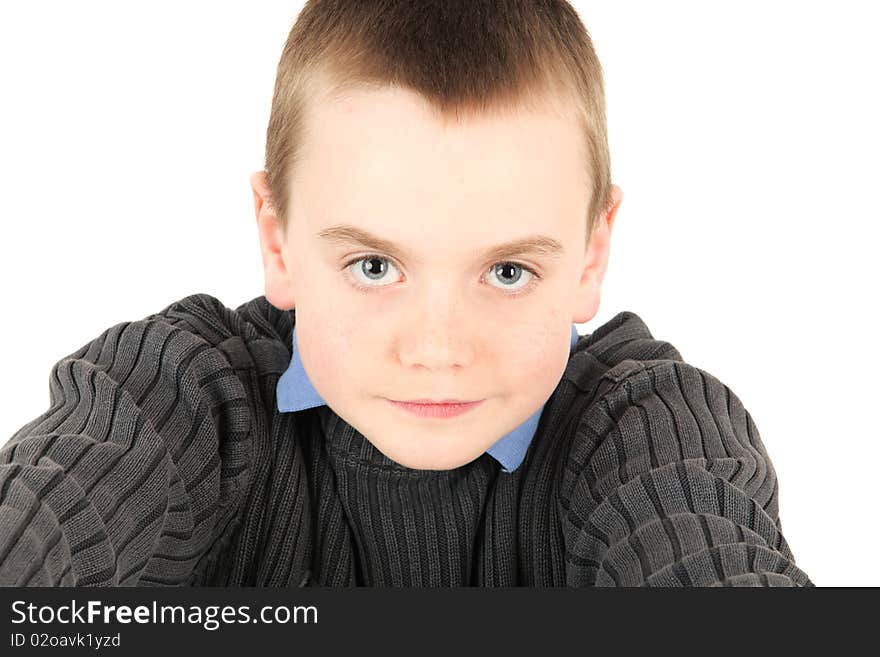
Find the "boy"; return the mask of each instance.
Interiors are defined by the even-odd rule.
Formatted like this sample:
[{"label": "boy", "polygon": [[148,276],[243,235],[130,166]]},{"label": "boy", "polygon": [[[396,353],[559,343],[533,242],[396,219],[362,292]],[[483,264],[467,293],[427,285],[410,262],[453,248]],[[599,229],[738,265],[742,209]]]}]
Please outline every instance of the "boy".
[{"label": "boy", "polygon": [[299,15],[280,59],[267,138],[266,167],[251,177],[265,278],[265,294],[232,310],[207,294],[193,294],[142,320],[117,324],[52,367],[50,410],[20,429],[0,451],[0,582],[8,585],[633,586],[812,586],[780,532],[777,477],[756,428],[738,398],[716,378],[689,364],[671,344],[654,339],[637,314],[622,312],[584,337],[575,328],[596,315],[621,190],[611,183],[600,66],[576,12],[561,0],[504,3],[312,0]]}]

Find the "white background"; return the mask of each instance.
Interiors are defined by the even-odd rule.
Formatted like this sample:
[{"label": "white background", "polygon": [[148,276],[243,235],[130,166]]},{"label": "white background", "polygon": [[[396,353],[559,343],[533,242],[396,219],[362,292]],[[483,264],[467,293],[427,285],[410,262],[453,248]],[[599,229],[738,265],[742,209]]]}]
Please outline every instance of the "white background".
[{"label": "white background", "polygon": [[[877,566],[878,393],[877,300],[878,196],[878,24],[868,2],[606,2],[573,2],[592,36],[605,72],[613,179],[625,192],[614,230],[601,310],[580,332],[590,332],[622,310],[637,312],[655,336],[677,346],[685,360],[713,374],[733,390],[753,416],[780,480],[780,518],[798,564],[817,585],[880,585]],[[31,2],[0,4],[0,195],[4,373],[0,380],[0,443],[47,407],[51,365],[119,322],[142,318],[189,294],[206,291],[232,308],[263,293],[262,269],[248,176],[263,166],[264,142],[277,61],[302,2]]]}]

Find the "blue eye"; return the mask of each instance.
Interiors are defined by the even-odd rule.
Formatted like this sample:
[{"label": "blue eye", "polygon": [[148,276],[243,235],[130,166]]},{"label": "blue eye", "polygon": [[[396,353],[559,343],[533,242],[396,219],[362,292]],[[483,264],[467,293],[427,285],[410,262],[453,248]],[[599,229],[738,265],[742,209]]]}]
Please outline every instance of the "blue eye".
[{"label": "blue eye", "polygon": [[[355,288],[364,292],[372,292],[388,285],[368,283],[370,281],[379,282],[388,278],[387,273],[389,268],[398,269],[397,265],[389,258],[375,254],[369,254],[348,261],[344,266]],[[504,261],[494,264],[487,272],[490,278],[495,277],[504,283],[499,286],[493,286],[500,290],[509,297],[518,297],[531,291],[542,277],[532,268],[519,262]],[[525,272],[525,284],[516,286],[523,278]]]},{"label": "blue eye", "polygon": [[[389,264],[396,269],[396,267],[389,259],[376,255],[368,255],[349,262],[346,267],[352,269],[355,282],[359,284],[361,280],[372,281],[380,281],[388,277],[384,275],[388,272]],[[366,287],[381,287],[378,285],[369,285]],[[362,274],[363,279],[359,278]],[[354,268],[353,265],[359,265]]]}]

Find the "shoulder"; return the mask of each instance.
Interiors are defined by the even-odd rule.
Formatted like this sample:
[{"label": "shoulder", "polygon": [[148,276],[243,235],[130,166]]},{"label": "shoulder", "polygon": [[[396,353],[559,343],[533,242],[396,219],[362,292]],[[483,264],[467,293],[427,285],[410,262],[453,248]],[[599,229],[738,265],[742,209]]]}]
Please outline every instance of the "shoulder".
[{"label": "shoulder", "polygon": [[707,432],[719,433],[719,422],[733,421],[735,428],[752,429],[743,425],[749,419],[740,398],[715,375],[693,364],[686,362],[678,349],[668,342],[654,337],[640,316],[630,311],[619,313],[592,333],[581,337],[572,358],[579,356],[593,363],[591,379],[581,381],[581,388],[591,398],[578,419],[582,426],[597,422],[617,424],[626,416],[638,416],[648,422],[646,429],[659,436],[682,432],[684,425],[691,423],[699,432],[676,436],[679,441],[688,441]]},{"label": "shoulder", "polygon": [[606,483],[620,485],[643,474],[674,463],[687,462],[720,472],[744,485],[764,502],[775,504],[775,478],[770,460],[756,425],[738,395],[718,377],[695,365],[672,359],[625,360],[607,370],[602,376],[591,399],[577,419],[574,436],[568,456],[569,472],[573,477],[585,475],[592,479],[609,478]]},{"label": "shoulder", "polygon": [[210,294],[202,292],[190,294],[169,304],[159,312],[146,316],[146,320],[157,319],[176,324],[201,335],[215,344],[235,335],[247,341],[258,339],[272,339],[281,340],[288,324],[292,330],[292,319],[288,311],[282,311],[274,307],[262,296],[256,297],[234,308],[228,307],[216,297]]},{"label": "shoulder", "polygon": [[158,312],[148,316],[144,321],[158,321],[185,331],[221,351],[227,358],[234,369],[256,368],[263,373],[281,373],[288,367],[291,356],[291,340],[294,321],[292,312],[279,310],[270,304],[264,296],[258,296],[233,308],[227,306],[216,297],[207,293],[194,293],[173,302]]},{"label": "shoulder", "polygon": [[595,333],[599,336],[586,347],[604,367],[593,376],[586,394],[587,400],[576,416],[561,492],[567,500],[579,482],[589,482],[594,494],[601,495],[623,485],[638,486],[637,478],[664,470],[701,469],[728,481],[759,501],[771,516],[776,516],[778,498],[775,472],[755,422],[737,394],[717,376],[693,364],[685,362],[677,349],[668,343],[654,338],[638,314],[623,312]]},{"label": "shoulder", "polygon": [[578,584],[676,586],[686,585],[811,586],[810,578],[798,568],[780,526],[778,477],[754,422],[737,395],[717,377],[691,364],[672,359],[622,360],[604,373],[593,397],[578,416],[559,491],[558,506],[567,548],[569,583]]},{"label": "shoulder", "polygon": [[651,362],[660,360],[683,361],[680,352],[669,342],[655,338],[641,317],[632,311],[621,311],[590,333],[579,337],[563,376],[583,392],[591,392],[604,381],[617,382],[626,376],[642,362]]},{"label": "shoulder", "polygon": [[[285,348],[258,302],[232,311],[207,293],[186,296],[141,319],[117,323],[54,365],[50,377],[50,409],[21,427],[0,450],[0,477],[8,482],[0,487],[0,517],[19,517],[6,558],[0,553],[0,582],[35,581],[80,584],[189,583],[194,571],[225,548],[225,541],[261,468],[264,421],[259,420],[267,405],[257,378],[241,368],[285,365]],[[53,522],[28,523],[34,509],[44,508]],[[56,545],[66,546],[50,560],[32,559],[35,550],[47,556]]]},{"label": "shoulder", "polygon": [[[707,433],[720,433],[723,427],[718,423],[729,424],[728,429],[752,431],[751,420],[739,397],[728,385],[711,373],[699,367],[681,360],[667,359],[655,359],[641,360],[625,359],[604,372],[596,389],[596,395],[580,419],[582,423],[589,417],[604,417],[608,422],[618,423],[626,415],[638,412],[642,418],[654,420],[651,425],[645,427],[655,434],[680,433],[686,423],[692,423],[702,436]],[[710,450],[705,446],[700,454],[706,455]],[[678,439],[687,440],[687,434]]]}]

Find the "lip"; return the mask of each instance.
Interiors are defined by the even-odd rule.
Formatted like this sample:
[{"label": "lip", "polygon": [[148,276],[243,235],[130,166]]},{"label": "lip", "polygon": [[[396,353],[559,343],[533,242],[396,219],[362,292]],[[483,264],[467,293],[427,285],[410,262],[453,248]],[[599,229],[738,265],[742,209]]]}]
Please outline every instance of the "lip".
[{"label": "lip", "polygon": [[[426,398],[417,398],[419,399],[404,400],[400,400],[400,403],[421,404],[458,404],[477,403],[466,400],[451,398],[436,399]],[[397,400],[391,400],[394,401],[399,401]]]},{"label": "lip", "polygon": [[472,402],[442,403],[433,402],[425,403],[396,401],[388,399],[390,403],[417,416],[427,418],[448,418],[461,415],[475,408],[484,402],[485,399]]}]

